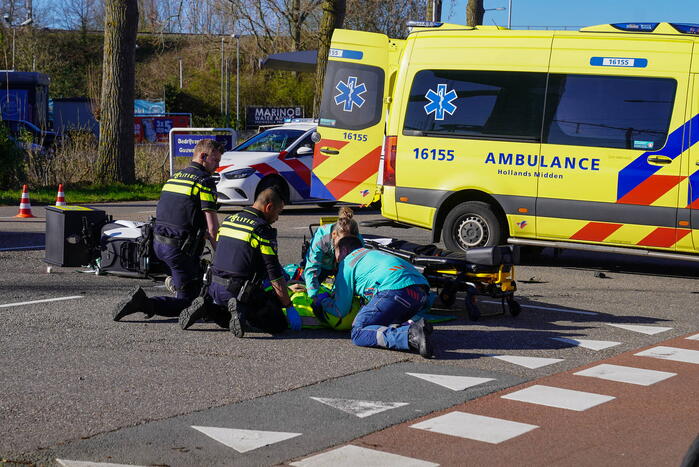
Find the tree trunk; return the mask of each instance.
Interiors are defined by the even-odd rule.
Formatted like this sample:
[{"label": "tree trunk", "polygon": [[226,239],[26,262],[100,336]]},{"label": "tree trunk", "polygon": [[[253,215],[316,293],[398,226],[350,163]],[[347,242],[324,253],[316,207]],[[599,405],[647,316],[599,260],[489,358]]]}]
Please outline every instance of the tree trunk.
[{"label": "tree trunk", "polygon": [[134,144],[134,122],[133,118],[135,78],[135,49],[139,14],[137,0],[105,0],[105,9],[103,73],[101,100],[99,149],[96,164],[97,182],[103,184],[118,182],[127,183],[135,183]]},{"label": "tree trunk", "polygon": [[478,25],[482,25],[484,15],[483,0],[468,0],[466,11],[467,26],[474,27]]},{"label": "tree trunk", "polygon": [[334,29],[341,27],[343,23],[346,9],[346,4],[345,0],[324,0],[322,6],[323,14],[319,30],[319,38],[317,62],[313,112],[314,117],[318,117],[324,82],[325,70],[327,63],[331,40]]}]

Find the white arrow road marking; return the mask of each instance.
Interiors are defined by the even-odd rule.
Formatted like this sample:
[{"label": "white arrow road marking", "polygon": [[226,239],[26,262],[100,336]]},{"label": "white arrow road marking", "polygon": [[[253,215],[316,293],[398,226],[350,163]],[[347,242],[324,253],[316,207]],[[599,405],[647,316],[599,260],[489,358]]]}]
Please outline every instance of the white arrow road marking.
[{"label": "white arrow road marking", "polygon": [[576,411],[583,411],[614,399],[616,397],[586,392],[566,389],[542,385],[535,385],[500,397],[506,399]]},{"label": "white arrow road marking", "polygon": [[77,299],[85,297],[81,295],[79,296],[72,296],[47,299],[38,300],[25,302],[18,302],[6,304],[1,304],[0,307],[1,308],[16,306],[49,302],[66,300]]},{"label": "white arrow road marking", "polygon": [[580,339],[558,338],[550,338],[558,341],[585,348],[593,350],[600,350],[612,347],[620,344],[620,342],[608,341],[596,340]]},{"label": "white arrow road marking", "polygon": [[488,378],[474,377],[431,374],[411,373],[405,373],[407,374],[456,391],[460,391],[470,387],[494,380],[494,378]]},{"label": "white arrow road marking", "polygon": [[341,399],[329,398],[309,397],[312,399],[340,410],[349,414],[354,415],[360,418],[364,418],[384,411],[408,405],[408,403],[400,402],[365,401],[363,400]]},{"label": "white arrow road marking", "polygon": [[648,386],[664,380],[676,375],[676,373],[652,370],[630,367],[608,364],[601,364],[594,367],[590,368],[574,373],[576,375],[592,377],[613,381],[639,385]]},{"label": "white arrow road marking", "polygon": [[690,336],[685,339],[694,340],[698,340],[699,342],[699,334],[695,334],[697,335]]},{"label": "white arrow road marking", "polygon": [[424,430],[493,444],[497,444],[536,429],[539,426],[456,411],[409,426],[409,427]]},{"label": "white arrow road marking", "polygon": [[122,464],[109,463],[93,462],[85,461],[65,460],[56,458],[58,464],[64,467],[143,467],[129,464]]},{"label": "white arrow road marking", "polygon": [[252,430],[237,429],[214,427],[192,426],[195,429],[217,441],[241,453],[251,451],[269,445],[299,436],[302,433],[294,433]]},{"label": "white arrow road marking", "polygon": [[642,325],[619,324],[612,323],[604,323],[610,326],[650,335],[652,335],[664,332],[673,329],[672,327],[646,326]]},{"label": "white arrow road marking", "polygon": [[351,445],[348,445],[295,462],[291,463],[290,466],[303,467],[324,467],[328,466],[339,467],[354,467],[358,466],[377,467],[436,467],[440,465],[424,461],[394,454]]},{"label": "white arrow road marking", "polygon": [[500,355],[490,355],[494,358],[531,369],[535,369],[562,361],[565,359],[553,358],[532,357],[526,356]]}]

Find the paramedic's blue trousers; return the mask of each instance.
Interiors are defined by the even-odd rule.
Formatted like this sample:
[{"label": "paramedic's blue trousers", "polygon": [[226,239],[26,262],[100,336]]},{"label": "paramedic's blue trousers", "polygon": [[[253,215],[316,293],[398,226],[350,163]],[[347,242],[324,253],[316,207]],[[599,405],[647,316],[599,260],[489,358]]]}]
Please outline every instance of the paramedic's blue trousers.
[{"label": "paramedic's blue trousers", "polygon": [[401,350],[409,350],[408,339],[409,326],[406,322],[422,309],[426,301],[427,290],[422,286],[415,285],[402,289],[381,291],[375,294],[368,304],[361,308],[354,321],[351,334],[352,340],[355,345],[366,347],[378,347]]}]

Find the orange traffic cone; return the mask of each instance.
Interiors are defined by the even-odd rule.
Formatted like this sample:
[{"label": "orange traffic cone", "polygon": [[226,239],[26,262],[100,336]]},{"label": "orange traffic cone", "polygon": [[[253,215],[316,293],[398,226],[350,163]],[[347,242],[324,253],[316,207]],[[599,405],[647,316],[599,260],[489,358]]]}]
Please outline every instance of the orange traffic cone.
[{"label": "orange traffic cone", "polygon": [[32,218],[36,217],[32,214],[27,185],[25,184],[23,188],[18,214],[14,217],[25,218]]},{"label": "orange traffic cone", "polygon": [[58,190],[55,203],[55,206],[66,206],[67,204],[65,200],[65,197],[62,184],[59,184]]}]

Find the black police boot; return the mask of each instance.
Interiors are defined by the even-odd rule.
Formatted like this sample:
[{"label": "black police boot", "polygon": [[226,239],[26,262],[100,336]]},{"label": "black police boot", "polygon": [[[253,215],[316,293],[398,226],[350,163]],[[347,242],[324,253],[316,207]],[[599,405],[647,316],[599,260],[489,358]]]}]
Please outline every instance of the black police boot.
[{"label": "black police boot", "polygon": [[416,324],[410,325],[408,333],[408,343],[410,348],[416,351],[424,358],[432,358],[433,354],[432,346],[424,326]]},{"label": "black police boot", "polygon": [[204,297],[197,297],[192,302],[189,307],[183,310],[179,315],[179,324],[183,331],[192,326],[195,322],[205,317],[206,313],[206,301]]},{"label": "black police boot", "polygon": [[229,299],[227,307],[231,315],[229,326],[230,331],[237,337],[240,338],[244,337],[245,331],[245,325],[241,310],[239,308],[236,297]]},{"label": "black police boot", "polygon": [[139,285],[130,291],[128,297],[123,300],[114,308],[113,317],[113,321],[118,321],[128,315],[142,311],[147,313],[151,311],[148,301],[148,298]]}]

